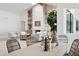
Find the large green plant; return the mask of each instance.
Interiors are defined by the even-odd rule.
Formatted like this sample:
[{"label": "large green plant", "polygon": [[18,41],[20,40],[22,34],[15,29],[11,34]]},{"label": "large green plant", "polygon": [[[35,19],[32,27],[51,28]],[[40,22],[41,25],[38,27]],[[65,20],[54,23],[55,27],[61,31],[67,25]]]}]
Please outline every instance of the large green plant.
[{"label": "large green plant", "polygon": [[57,30],[57,12],[58,11],[54,10],[50,12],[49,13],[47,19],[47,21],[50,27],[51,27],[51,31],[53,31],[55,33]]}]

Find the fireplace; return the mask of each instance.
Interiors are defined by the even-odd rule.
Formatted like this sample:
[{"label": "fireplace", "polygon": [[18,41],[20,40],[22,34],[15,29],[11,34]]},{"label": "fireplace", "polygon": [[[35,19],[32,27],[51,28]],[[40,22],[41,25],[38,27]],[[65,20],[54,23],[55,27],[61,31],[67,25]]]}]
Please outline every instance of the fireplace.
[{"label": "fireplace", "polygon": [[35,30],[35,33],[40,32],[40,30]]},{"label": "fireplace", "polygon": [[41,30],[35,30],[35,33],[39,36],[38,39],[39,41],[42,40],[41,37]]}]

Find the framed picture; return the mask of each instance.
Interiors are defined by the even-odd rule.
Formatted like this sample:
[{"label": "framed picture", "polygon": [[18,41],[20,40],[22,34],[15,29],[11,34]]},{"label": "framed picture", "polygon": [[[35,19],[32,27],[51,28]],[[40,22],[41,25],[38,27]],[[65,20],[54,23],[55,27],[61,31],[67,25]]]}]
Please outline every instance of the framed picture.
[{"label": "framed picture", "polygon": [[40,26],[40,21],[35,21],[35,26]]}]

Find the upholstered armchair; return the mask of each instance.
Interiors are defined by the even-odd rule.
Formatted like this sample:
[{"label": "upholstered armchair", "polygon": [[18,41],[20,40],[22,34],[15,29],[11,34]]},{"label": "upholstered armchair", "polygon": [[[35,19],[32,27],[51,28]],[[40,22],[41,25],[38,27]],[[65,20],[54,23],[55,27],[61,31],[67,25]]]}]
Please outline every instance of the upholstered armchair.
[{"label": "upholstered armchair", "polygon": [[57,35],[57,38],[58,44],[63,43],[68,43],[68,37],[65,35]]}]

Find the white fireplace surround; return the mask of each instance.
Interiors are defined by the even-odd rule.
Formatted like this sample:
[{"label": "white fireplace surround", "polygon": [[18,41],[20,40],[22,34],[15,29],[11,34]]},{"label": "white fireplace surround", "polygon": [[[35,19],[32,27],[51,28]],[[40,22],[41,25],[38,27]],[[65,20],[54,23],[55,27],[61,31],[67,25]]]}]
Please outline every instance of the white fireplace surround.
[{"label": "white fireplace surround", "polygon": [[[32,16],[33,14],[32,19],[33,19],[32,24],[33,24],[32,27],[32,34],[37,34],[39,35],[39,40],[41,40],[41,36],[43,36],[43,32],[45,32],[42,30],[45,30],[45,19],[43,11],[43,6],[39,4],[33,8],[32,11]],[[40,26],[35,26],[35,21],[40,21]],[[39,33],[39,31],[36,33],[36,30],[41,30],[40,31]]]}]

